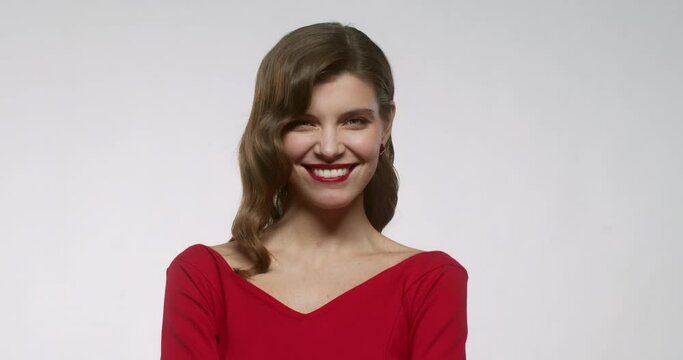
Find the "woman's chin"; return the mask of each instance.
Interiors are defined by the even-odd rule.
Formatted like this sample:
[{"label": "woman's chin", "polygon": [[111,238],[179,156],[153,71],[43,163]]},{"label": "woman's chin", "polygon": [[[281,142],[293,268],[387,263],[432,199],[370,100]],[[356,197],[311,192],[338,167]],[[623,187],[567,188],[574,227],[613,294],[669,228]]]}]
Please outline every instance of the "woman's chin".
[{"label": "woman's chin", "polygon": [[339,209],[347,207],[351,204],[351,201],[346,201],[340,200],[338,201],[323,200],[319,201],[315,201],[311,203],[312,207],[317,209],[324,210],[332,210]]},{"label": "woman's chin", "polygon": [[314,197],[307,199],[311,207],[323,210],[332,210],[344,208],[349,206],[354,202],[355,197],[347,196],[328,196],[324,197]]}]

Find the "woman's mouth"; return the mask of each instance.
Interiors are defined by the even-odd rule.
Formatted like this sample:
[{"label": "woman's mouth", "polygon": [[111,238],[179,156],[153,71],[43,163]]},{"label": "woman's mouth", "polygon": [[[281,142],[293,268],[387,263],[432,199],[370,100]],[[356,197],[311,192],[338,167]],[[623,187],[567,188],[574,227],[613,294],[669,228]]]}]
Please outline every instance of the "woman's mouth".
[{"label": "woman's mouth", "polygon": [[303,164],[309,174],[314,180],[322,182],[342,182],[347,179],[352,171],[358,164]]}]

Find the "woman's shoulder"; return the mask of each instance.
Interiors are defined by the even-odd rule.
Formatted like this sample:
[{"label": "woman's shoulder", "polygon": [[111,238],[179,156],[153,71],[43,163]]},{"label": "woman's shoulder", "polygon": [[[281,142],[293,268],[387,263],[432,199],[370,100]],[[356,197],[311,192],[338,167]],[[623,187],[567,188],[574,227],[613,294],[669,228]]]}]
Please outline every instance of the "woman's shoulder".
[{"label": "woman's shoulder", "polygon": [[424,303],[428,297],[445,297],[455,301],[465,295],[469,276],[468,272],[464,266],[446,251],[435,249],[433,250],[424,250],[416,256],[416,261],[413,262],[410,270],[406,276],[406,281],[404,287],[405,294],[410,300],[411,304],[417,304]]},{"label": "woman's shoulder", "polygon": [[403,257],[407,260],[413,258],[417,261],[413,262],[414,268],[422,272],[428,272],[439,268],[448,267],[453,267],[452,271],[466,272],[465,267],[450,254],[445,251],[437,249],[421,249],[408,246],[390,238],[384,237],[389,245],[390,251],[399,254],[404,254]]},{"label": "woman's shoulder", "polygon": [[184,267],[190,266],[203,273],[208,275],[208,274],[221,271],[221,268],[228,264],[221,264],[227,261],[223,259],[225,251],[224,244],[218,245],[208,245],[200,243],[196,243],[188,246],[176,255],[170,263],[169,267],[179,266]]},{"label": "woman's shoulder", "polygon": [[237,241],[228,241],[221,244],[209,246],[216,254],[220,255],[227,264],[231,269],[240,268],[247,268],[251,266],[249,261],[237,248]]},{"label": "woman's shoulder", "polygon": [[210,250],[208,246],[200,243],[197,243],[187,246],[183,250],[176,254],[171,263],[182,262],[195,263],[199,261],[204,261],[208,258],[210,254]]}]

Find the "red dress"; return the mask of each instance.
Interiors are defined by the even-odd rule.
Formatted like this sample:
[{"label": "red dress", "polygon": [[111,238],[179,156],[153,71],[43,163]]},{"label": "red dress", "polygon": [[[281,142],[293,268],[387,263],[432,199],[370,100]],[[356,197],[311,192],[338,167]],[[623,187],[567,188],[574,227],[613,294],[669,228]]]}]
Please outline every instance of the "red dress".
[{"label": "red dress", "polygon": [[161,337],[161,360],[251,360],[270,359],[323,360],[402,359],[425,360],[464,360],[467,334],[466,303],[467,272],[457,261],[444,252],[436,250],[417,253],[384,270],[309,313],[302,313],[290,308],[252,283],[233,272],[231,267],[215,249],[196,243],[177,255],[167,268]]}]

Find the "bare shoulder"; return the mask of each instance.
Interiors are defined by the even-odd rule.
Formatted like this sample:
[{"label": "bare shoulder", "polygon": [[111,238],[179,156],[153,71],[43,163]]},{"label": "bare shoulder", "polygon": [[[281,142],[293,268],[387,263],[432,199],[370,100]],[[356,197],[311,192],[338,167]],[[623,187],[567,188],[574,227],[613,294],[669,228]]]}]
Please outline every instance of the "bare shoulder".
[{"label": "bare shoulder", "polygon": [[413,248],[401,243],[386,236],[381,235],[382,239],[382,253],[387,257],[394,260],[401,260],[407,258],[411,256],[426,251],[421,249]]},{"label": "bare shoulder", "polygon": [[209,246],[221,255],[228,263],[233,268],[242,268],[249,267],[250,263],[248,259],[241,254],[237,249],[235,241],[229,241],[222,244]]}]

